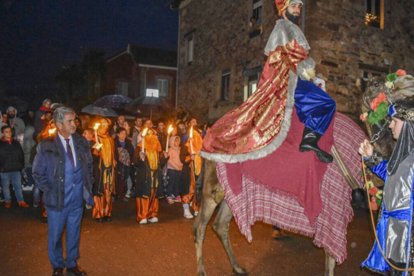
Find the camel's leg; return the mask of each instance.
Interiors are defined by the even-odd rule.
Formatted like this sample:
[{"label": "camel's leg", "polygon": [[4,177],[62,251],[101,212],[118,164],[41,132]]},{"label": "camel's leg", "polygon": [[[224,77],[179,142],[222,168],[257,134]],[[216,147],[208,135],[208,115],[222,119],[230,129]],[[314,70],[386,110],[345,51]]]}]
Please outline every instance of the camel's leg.
[{"label": "camel's leg", "polygon": [[233,268],[234,273],[237,275],[247,275],[246,270],[240,266],[235,257],[230,243],[229,236],[229,227],[232,216],[233,216],[231,210],[224,200],[219,206],[219,210],[214,223],[213,228],[220,238],[226,252],[228,256],[230,262]]},{"label": "camel's leg", "polygon": [[334,258],[331,256],[325,251],[325,276],[334,276],[334,271],[336,263]]},{"label": "camel's leg", "polygon": [[217,204],[211,196],[207,198],[204,196],[202,200],[200,212],[196,218],[193,227],[193,232],[195,240],[196,255],[197,263],[197,275],[201,276],[206,274],[204,266],[203,257],[202,251],[203,243],[205,236],[206,227],[217,205]]},{"label": "camel's leg", "polygon": [[205,160],[204,175],[204,183],[203,192],[200,211],[198,215],[195,220],[193,227],[193,232],[195,240],[196,253],[197,263],[197,275],[206,275],[203,260],[202,250],[203,242],[205,238],[205,233],[207,225],[215,209],[220,203],[224,198],[224,194],[222,189],[219,184],[216,172],[216,165],[213,161]]}]

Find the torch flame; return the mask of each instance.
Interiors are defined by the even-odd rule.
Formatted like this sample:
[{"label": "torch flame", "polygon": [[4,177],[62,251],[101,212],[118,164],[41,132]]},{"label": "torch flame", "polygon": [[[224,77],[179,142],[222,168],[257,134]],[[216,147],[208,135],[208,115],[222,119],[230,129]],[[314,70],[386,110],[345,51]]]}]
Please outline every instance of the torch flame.
[{"label": "torch flame", "polygon": [[142,134],[142,137],[146,136],[148,129],[149,128],[145,128],[142,132],[141,136]]},{"label": "torch flame", "polygon": [[55,134],[56,132],[56,128],[52,128],[48,130],[49,137],[50,136],[51,136]]},{"label": "torch flame", "polygon": [[98,130],[98,129],[100,125],[100,123],[95,123],[94,127],[93,128],[94,130]]},{"label": "torch flame", "polygon": [[167,132],[169,136],[171,134],[173,130],[174,129],[172,125],[169,125]]}]

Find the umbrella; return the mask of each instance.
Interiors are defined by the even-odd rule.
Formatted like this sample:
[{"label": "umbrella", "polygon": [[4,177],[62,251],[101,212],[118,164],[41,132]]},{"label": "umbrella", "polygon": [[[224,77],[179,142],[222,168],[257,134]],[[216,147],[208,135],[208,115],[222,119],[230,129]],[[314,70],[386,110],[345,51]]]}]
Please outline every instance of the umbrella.
[{"label": "umbrella", "polygon": [[132,100],[132,99],[126,96],[118,94],[115,94],[111,95],[107,95],[100,98],[95,101],[94,104],[95,106],[109,108],[122,108],[126,105],[133,101]]},{"label": "umbrella", "polygon": [[82,108],[81,112],[93,115],[99,115],[103,117],[114,117],[118,116],[116,112],[111,108],[108,108],[96,106],[92,104],[90,105],[88,105],[83,108]]}]

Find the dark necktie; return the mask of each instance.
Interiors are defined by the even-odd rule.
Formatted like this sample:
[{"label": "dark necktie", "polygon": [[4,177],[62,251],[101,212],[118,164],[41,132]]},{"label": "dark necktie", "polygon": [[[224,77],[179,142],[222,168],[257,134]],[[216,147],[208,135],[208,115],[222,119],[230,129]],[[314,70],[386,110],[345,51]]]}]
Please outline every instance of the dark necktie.
[{"label": "dark necktie", "polygon": [[71,147],[69,143],[70,139],[65,139],[66,143],[66,152],[70,161],[71,161],[73,167],[75,166],[74,162],[74,158]]}]

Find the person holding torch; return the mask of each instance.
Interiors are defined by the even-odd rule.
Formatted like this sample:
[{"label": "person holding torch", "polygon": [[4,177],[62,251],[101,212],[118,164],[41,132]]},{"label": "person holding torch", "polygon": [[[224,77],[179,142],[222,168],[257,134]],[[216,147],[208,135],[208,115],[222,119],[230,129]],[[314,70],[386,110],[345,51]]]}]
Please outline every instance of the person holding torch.
[{"label": "person holding torch", "polygon": [[159,188],[159,184],[162,183],[162,172],[160,168],[165,164],[166,158],[166,153],[162,154],[162,148],[157,136],[157,132],[153,128],[152,120],[147,120],[141,133],[139,142],[134,154],[134,163],[136,174],[136,220],[139,224],[156,223],[158,222],[158,217],[159,203],[158,198],[162,196],[162,189]]},{"label": "person holding torch", "polygon": [[190,206],[193,208],[195,217],[198,213],[199,209],[199,203],[196,199],[196,182],[198,181],[201,174],[202,164],[202,159],[200,155],[200,151],[202,147],[203,141],[201,133],[197,126],[197,120],[194,118],[192,118],[189,123],[189,131],[188,136],[189,138],[185,144],[182,148],[180,156],[183,164],[182,174],[181,199],[183,205],[184,215],[185,218],[189,219],[194,218],[190,210]]},{"label": "person holding torch", "polygon": [[113,139],[109,133],[110,125],[111,123],[109,119],[103,118],[98,121],[99,124],[95,124],[95,136],[96,142],[94,146],[94,152],[99,158],[98,168],[95,171],[95,181],[93,189],[94,195],[94,207],[92,211],[92,217],[100,222],[112,221],[112,195],[115,190],[115,175],[116,157],[115,144]]}]

